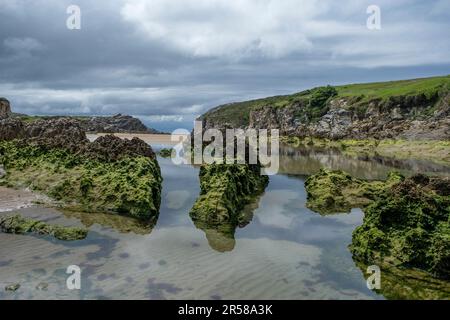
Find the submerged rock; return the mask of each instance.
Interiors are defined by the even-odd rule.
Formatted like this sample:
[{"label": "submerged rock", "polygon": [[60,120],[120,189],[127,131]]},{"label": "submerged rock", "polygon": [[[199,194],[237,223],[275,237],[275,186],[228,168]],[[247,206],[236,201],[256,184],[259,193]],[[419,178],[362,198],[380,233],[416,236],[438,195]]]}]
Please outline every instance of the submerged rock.
[{"label": "submerged rock", "polygon": [[352,208],[364,207],[372,202],[385,190],[390,186],[402,180],[403,177],[396,173],[391,173],[386,181],[365,181],[357,179],[342,171],[333,171],[326,169],[321,169],[318,173],[309,177],[305,182],[305,186],[307,193],[307,207],[321,214],[328,214],[350,212]]},{"label": "submerged rock", "polygon": [[377,200],[366,208],[363,224],[353,232],[351,251],[355,259],[368,263],[387,263],[397,266],[422,269],[437,277],[450,280],[450,180],[446,178],[430,178],[423,175],[417,175],[392,186],[385,192],[381,194]]},{"label": "submerged rock", "polygon": [[8,285],[5,287],[5,291],[9,291],[14,292],[18,290],[21,286],[19,283],[15,283],[15,284]]},{"label": "submerged rock", "polygon": [[170,158],[172,155],[172,149],[171,149],[164,148],[159,151],[159,155],[164,158]]},{"label": "submerged rock", "polygon": [[66,241],[81,240],[86,238],[88,230],[83,228],[59,226],[57,225],[51,225],[32,219],[22,217],[18,214],[13,216],[8,216],[0,217],[0,231],[5,233],[20,234],[32,233],[39,235],[49,235],[54,237],[57,239]]}]

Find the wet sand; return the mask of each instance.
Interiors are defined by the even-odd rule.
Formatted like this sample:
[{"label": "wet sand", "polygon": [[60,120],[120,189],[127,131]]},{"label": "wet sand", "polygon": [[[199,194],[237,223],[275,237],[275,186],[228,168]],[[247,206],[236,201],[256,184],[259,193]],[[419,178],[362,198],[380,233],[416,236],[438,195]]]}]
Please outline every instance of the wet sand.
[{"label": "wet sand", "polygon": [[43,197],[26,190],[19,190],[2,187],[0,185],[0,212],[4,212],[16,210],[29,207],[33,205],[37,201],[42,200]]}]

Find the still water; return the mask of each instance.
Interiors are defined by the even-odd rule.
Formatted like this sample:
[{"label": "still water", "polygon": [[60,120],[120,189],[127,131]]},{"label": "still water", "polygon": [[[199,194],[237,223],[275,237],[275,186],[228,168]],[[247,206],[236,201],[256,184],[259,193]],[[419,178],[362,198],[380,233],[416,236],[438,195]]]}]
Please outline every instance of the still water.
[{"label": "still water", "polygon": [[[270,177],[270,182],[263,195],[245,209],[245,221],[237,228],[233,239],[207,227],[197,228],[190,219],[189,212],[199,193],[198,168],[191,166],[174,166],[170,159],[158,158],[164,179],[161,208],[159,218],[149,225],[143,225],[132,219],[112,215],[66,212],[35,206],[18,210],[21,214],[58,224],[88,226],[90,231],[86,240],[66,242],[44,237],[0,234],[0,299],[281,299],[368,299],[433,297],[435,291],[442,297],[450,297],[449,283],[425,279],[412,271],[405,278],[416,280],[410,282],[400,275],[390,274],[382,279],[382,290],[375,292],[367,289],[365,267],[357,267],[348,249],[353,229],[362,223],[363,212],[355,208],[351,213],[322,216],[306,208],[306,195],[304,184],[306,177],[324,167],[344,170],[357,177],[369,179],[383,179],[391,169],[406,173],[425,172],[436,175],[450,175],[450,168],[426,162],[404,161],[376,158],[350,158],[331,150],[303,149],[283,147],[281,151],[280,174]],[[68,290],[66,284],[68,265],[78,265],[81,269],[81,290]],[[6,292],[2,288],[16,282],[22,286],[15,292]]]}]

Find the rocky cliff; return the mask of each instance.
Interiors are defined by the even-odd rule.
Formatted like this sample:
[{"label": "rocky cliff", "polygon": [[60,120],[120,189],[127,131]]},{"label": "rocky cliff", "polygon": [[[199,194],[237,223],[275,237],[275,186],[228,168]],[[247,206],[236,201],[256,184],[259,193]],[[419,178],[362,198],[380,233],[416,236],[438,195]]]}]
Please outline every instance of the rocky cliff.
[{"label": "rocky cliff", "polygon": [[159,133],[156,129],[148,128],[138,119],[128,115],[118,114],[110,117],[92,117],[78,120],[81,127],[87,132],[117,133]]},{"label": "rocky cliff", "polygon": [[281,134],[293,136],[309,136],[334,139],[358,139],[375,138],[379,139],[394,138],[417,139],[434,139],[443,140],[450,139],[450,76],[392,82],[316,88],[288,96],[275,97],[239,103],[230,104],[213,109],[201,117],[205,128],[252,128],[279,129]]},{"label": "rocky cliff", "polygon": [[0,97],[0,119],[4,119],[10,116],[11,114],[10,104],[8,100]]}]

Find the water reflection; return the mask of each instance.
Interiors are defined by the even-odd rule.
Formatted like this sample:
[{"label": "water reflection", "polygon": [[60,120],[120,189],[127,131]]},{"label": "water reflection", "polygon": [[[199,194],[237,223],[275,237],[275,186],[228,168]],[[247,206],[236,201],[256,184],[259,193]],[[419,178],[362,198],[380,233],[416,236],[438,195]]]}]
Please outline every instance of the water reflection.
[{"label": "water reflection", "polygon": [[62,213],[68,218],[73,218],[79,220],[84,226],[88,228],[96,224],[103,226],[112,228],[117,231],[121,233],[127,233],[131,232],[137,234],[143,235],[151,233],[157,222],[159,216],[155,216],[146,221],[139,220],[129,217],[127,217],[115,214],[99,213],[91,213],[87,214],[82,212],[77,212],[73,211],[63,210]]},{"label": "water reflection", "polygon": [[[377,293],[388,299],[400,300],[407,299],[412,299],[416,300],[420,299],[431,300],[435,300],[450,299],[450,282],[444,280],[440,280],[432,277],[428,274],[422,271],[415,269],[398,268],[393,266],[381,266],[381,285],[379,290],[376,290]],[[370,274],[367,273],[367,265],[356,260],[355,263],[362,272],[363,277],[367,278]]]},{"label": "water reflection", "polygon": [[190,215],[193,222],[196,227],[204,232],[211,248],[219,252],[225,252],[232,251],[235,246],[235,233],[237,228],[243,228],[251,222],[253,218],[253,213],[258,207],[261,195],[256,197],[240,211],[236,220],[213,224],[205,220],[196,219],[191,213]]},{"label": "water reflection", "polygon": [[306,146],[294,147],[286,145],[280,145],[280,174],[301,175],[310,175],[316,173],[323,167],[335,170],[342,170],[347,172],[353,176],[361,179],[376,180],[381,180],[385,179],[390,171],[398,171],[407,176],[420,172],[435,175],[441,175],[445,176],[450,174],[450,167],[427,161],[410,159],[402,160],[377,156],[359,156],[355,157],[343,154],[338,149],[334,148],[304,147]]},{"label": "water reflection", "polygon": [[[449,298],[448,282],[439,281],[410,270],[382,270],[382,288],[378,293],[368,290],[366,284],[366,267],[354,262],[348,248],[353,230],[362,223],[363,212],[357,208],[349,214],[322,217],[305,208],[306,194],[304,180],[306,176],[324,166],[345,170],[362,178],[380,179],[398,164],[372,159],[355,159],[318,150],[300,150],[293,148],[283,148],[281,157],[282,173],[271,178],[264,194],[242,210],[237,223],[216,228],[191,219],[189,213],[199,194],[198,169],[192,166],[174,166],[170,159],[158,159],[164,177],[160,217],[147,229],[124,217],[110,216],[97,217],[91,213],[62,213],[52,209],[35,207],[19,210],[21,214],[50,223],[79,226],[83,224],[89,227],[90,231],[87,239],[70,243],[29,236],[0,234],[0,299],[280,299],[322,299]],[[82,269],[82,290],[69,291],[66,287],[66,267],[77,263]],[[12,283],[21,283],[21,288],[15,293],[3,291],[4,286]],[[48,284],[47,291],[35,289],[42,281]],[[433,171],[434,164],[421,168]],[[449,174],[447,169],[440,174]]]}]

